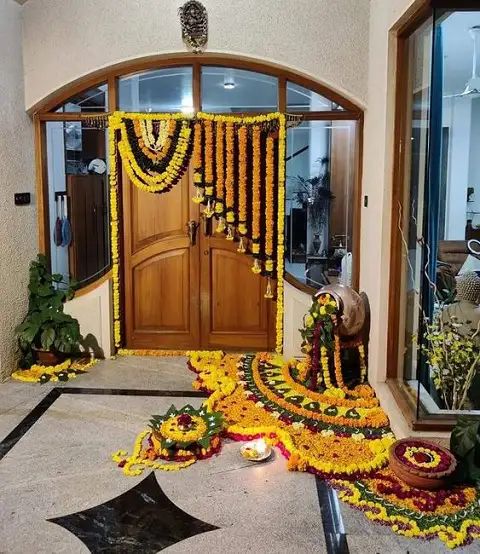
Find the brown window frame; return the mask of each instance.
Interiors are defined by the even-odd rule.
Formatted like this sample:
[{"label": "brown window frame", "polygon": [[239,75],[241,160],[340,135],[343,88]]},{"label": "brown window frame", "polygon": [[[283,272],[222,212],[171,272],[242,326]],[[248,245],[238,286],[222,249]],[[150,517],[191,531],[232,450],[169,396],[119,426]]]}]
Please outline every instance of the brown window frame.
[{"label": "brown window frame", "polygon": [[395,58],[395,101],[394,124],[393,164],[391,210],[391,227],[388,312],[387,363],[387,384],[407,421],[413,430],[426,431],[450,431],[457,421],[454,416],[418,418],[416,397],[403,381],[403,375],[400,375],[399,348],[401,297],[399,291],[402,284],[401,278],[403,250],[402,237],[398,225],[398,206],[403,204],[407,171],[406,163],[408,152],[406,141],[406,131],[410,116],[406,109],[408,90],[408,54],[407,41],[411,34],[433,15],[434,8],[452,9],[456,11],[478,9],[478,3],[473,0],[417,0],[390,31],[390,47],[394,49],[393,54]]}]

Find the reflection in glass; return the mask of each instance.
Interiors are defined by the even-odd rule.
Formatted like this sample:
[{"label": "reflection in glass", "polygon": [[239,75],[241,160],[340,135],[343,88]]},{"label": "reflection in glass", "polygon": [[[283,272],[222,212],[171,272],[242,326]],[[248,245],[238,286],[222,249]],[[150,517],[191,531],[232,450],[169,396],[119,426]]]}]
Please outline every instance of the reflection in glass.
[{"label": "reflection in glass", "polygon": [[50,245],[52,272],[64,275],[66,279],[74,278],[81,286],[97,279],[110,268],[109,236],[108,178],[106,150],[107,142],[106,131],[82,126],[82,122],[46,122],[48,178],[48,191],[50,230]]},{"label": "reflection in glass", "polygon": [[192,73],[192,67],[174,67],[170,68],[148,71],[127,76],[120,78],[118,82],[119,102],[119,109],[123,111],[138,112],[180,112],[189,113],[193,112]]},{"label": "reflection in glass", "polygon": [[229,68],[204,66],[202,70],[201,84],[202,98],[202,110],[208,112],[226,113],[259,112],[269,112],[276,111],[278,106],[278,78],[268,75],[251,71]]},{"label": "reflection in glass", "polygon": [[83,91],[71,98],[61,106],[55,109],[56,112],[68,112],[75,113],[80,112],[87,113],[104,112],[108,111],[108,91],[107,84],[103,84],[86,91]]},{"label": "reflection in glass", "polygon": [[311,90],[294,83],[287,81],[287,111],[325,111],[344,110],[341,106]]},{"label": "reflection in glass", "polygon": [[350,121],[309,121],[287,131],[286,198],[286,246],[285,255],[286,271],[305,284],[318,288],[326,284],[339,282],[350,285],[352,281],[352,247],[353,195],[355,179],[355,123]]},{"label": "reflection in glass", "polygon": [[[431,19],[409,38],[410,64],[411,128],[407,135],[411,143],[409,186],[404,200],[403,229],[407,254],[404,268],[403,309],[405,336],[404,348],[400,347],[400,356],[404,358],[404,377],[418,396],[419,416],[442,416],[450,410],[480,410],[480,366],[469,376],[470,361],[457,364],[454,360],[455,344],[460,340],[462,352],[467,352],[469,342],[478,353],[480,346],[480,257],[475,253],[480,247],[480,159],[478,152],[480,145],[480,86],[478,62],[480,51],[480,12],[448,12],[436,10],[433,25]],[[455,341],[442,339],[439,350],[425,333],[433,321],[443,337],[451,331],[456,335]],[[419,346],[414,346],[412,338],[417,338]]]}]

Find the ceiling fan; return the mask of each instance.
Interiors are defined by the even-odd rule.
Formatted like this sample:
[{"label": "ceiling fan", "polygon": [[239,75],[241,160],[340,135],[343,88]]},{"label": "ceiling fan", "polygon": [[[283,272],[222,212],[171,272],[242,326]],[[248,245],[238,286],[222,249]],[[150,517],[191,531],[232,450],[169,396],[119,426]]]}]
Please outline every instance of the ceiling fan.
[{"label": "ceiling fan", "polygon": [[463,91],[463,92],[457,94],[444,96],[447,98],[475,97],[480,96],[480,78],[477,74],[477,54],[480,54],[480,24],[469,28],[469,33],[472,38],[473,42],[472,74],[471,78],[467,82]]}]

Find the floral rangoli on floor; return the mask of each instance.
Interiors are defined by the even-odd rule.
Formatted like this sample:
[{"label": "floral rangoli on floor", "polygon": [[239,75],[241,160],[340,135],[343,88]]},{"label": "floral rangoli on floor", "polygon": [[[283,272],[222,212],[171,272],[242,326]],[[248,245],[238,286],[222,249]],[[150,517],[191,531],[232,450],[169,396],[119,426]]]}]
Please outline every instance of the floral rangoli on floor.
[{"label": "floral rangoli on floor", "polygon": [[[395,440],[386,415],[369,385],[362,384],[352,388],[329,387],[322,392],[315,392],[305,387],[298,375],[298,363],[285,361],[280,355],[267,353],[236,355],[219,352],[190,352],[188,366],[198,375],[192,386],[209,394],[202,406],[200,416],[192,411],[191,418],[183,416],[179,410],[157,417],[156,423],[137,437],[132,455],[119,451],[113,457],[127,475],[139,475],[145,467],[166,470],[181,469],[218,452],[220,448],[218,420],[223,419],[223,436],[240,441],[262,438],[279,449],[287,461],[288,470],[306,471],[319,475],[338,491],[339,498],[363,512],[368,519],[388,526],[399,535],[426,539],[439,538],[451,549],[480,537],[480,494],[475,487],[460,486],[432,491],[412,487],[401,481],[389,467],[389,450]],[[412,441],[397,453],[406,463],[432,474],[442,470],[446,462],[440,451],[430,450],[426,451]],[[176,440],[186,449],[171,456],[167,449]],[[193,445],[182,443],[182,431]],[[208,424],[208,413],[214,418]]]}]

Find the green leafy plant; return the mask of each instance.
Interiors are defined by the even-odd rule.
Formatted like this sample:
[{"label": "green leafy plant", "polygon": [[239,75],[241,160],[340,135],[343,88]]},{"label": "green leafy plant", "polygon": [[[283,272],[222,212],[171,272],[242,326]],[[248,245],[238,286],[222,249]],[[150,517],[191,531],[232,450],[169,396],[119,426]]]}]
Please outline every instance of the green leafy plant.
[{"label": "green leafy plant", "polygon": [[447,409],[456,410],[463,409],[468,398],[468,393],[474,378],[480,370],[480,352],[475,342],[475,334],[473,330],[469,334],[462,330],[462,325],[455,318],[443,323],[438,316],[432,323],[427,324],[421,348],[431,369],[434,386],[440,394]]},{"label": "green leafy plant", "polygon": [[295,185],[294,198],[305,209],[309,209],[310,215],[313,225],[321,227],[327,223],[331,200],[335,198],[330,191],[330,173],[328,168],[329,164],[329,157],[319,158],[320,168],[319,175],[307,179],[303,177],[299,176],[292,178]]},{"label": "green leafy plant", "polygon": [[457,459],[458,463],[457,469],[455,477],[459,482],[480,485],[480,418],[464,417],[463,416],[458,418],[456,425],[452,431],[450,442],[450,449]]},{"label": "green leafy plant", "polygon": [[16,327],[15,332],[21,354],[20,367],[31,367],[34,360],[34,351],[39,349],[58,353],[71,354],[79,351],[79,344],[82,339],[78,321],[69,315],[64,313],[64,302],[74,297],[75,283],[65,284],[62,274],[49,274],[46,256],[38,255],[37,259],[31,262],[29,271],[28,300],[28,312],[21,324]]}]

